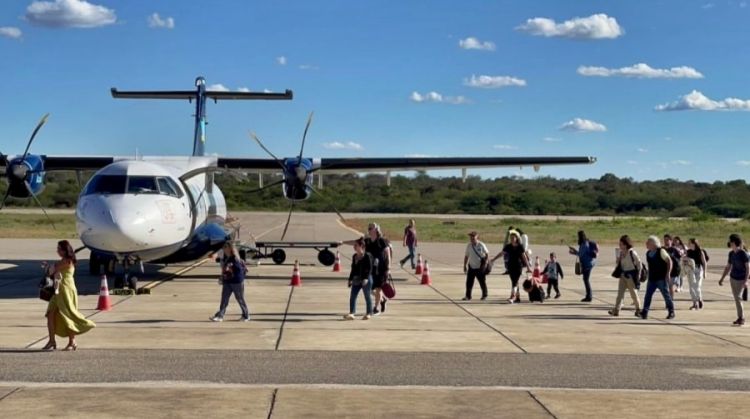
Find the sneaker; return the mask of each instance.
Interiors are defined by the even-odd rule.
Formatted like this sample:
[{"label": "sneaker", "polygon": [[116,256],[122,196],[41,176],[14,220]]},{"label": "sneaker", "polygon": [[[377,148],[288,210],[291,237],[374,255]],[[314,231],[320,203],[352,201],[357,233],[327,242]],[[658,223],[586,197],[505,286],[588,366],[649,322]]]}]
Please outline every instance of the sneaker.
[{"label": "sneaker", "polygon": [[703,309],[704,307],[704,302],[701,300],[699,300],[698,305],[699,309]]},{"label": "sneaker", "polygon": [[640,316],[641,318],[645,320],[648,319],[648,313],[645,311],[641,311]]},{"label": "sneaker", "polygon": [[482,296],[480,300],[483,301],[487,299],[487,296],[485,295],[486,296]]},{"label": "sneaker", "polygon": [[381,313],[378,309],[374,309],[373,311],[373,315],[375,316],[379,316]]},{"label": "sneaker", "polygon": [[670,311],[667,317],[665,318],[668,319],[674,319],[675,317],[675,313],[674,311]]},{"label": "sneaker", "polygon": [[386,311],[386,306],[387,300],[382,300],[380,306],[381,304],[381,308],[380,312],[383,313]]},{"label": "sneaker", "polygon": [[515,301],[513,302],[517,303],[521,303],[521,301],[520,297],[516,297]]},{"label": "sneaker", "polygon": [[362,319],[363,320],[369,320],[372,316],[369,314],[367,314],[363,316]]},{"label": "sneaker", "polygon": [[610,310],[609,309],[608,314],[612,316],[617,317],[619,316],[619,313],[615,312],[614,310]]},{"label": "sneaker", "polygon": [[560,295],[559,293],[555,295],[554,299],[559,299],[561,297],[561,293]]},{"label": "sneaker", "polygon": [[355,317],[352,313],[348,314],[344,316],[343,315],[344,320],[354,320],[355,318]]},{"label": "sneaker", "polygon": [[507,299],[507,300],[509,304],[513,304],[515,300],[512,296],[511,298]]},{"label": "sneaker", "polygon": [[242,322],[248,322],[250,321],[249,317],[241,317],[240,320]]},{"label": "sneaker", "polygon": [[635,317],[636,317],[640,318],[641,316],[641,311],[637,310],[634,313]]},{"label": "sneaker", "polygon": [[405,263],[405,261],[400,261],[400,266],[402,269]]},{"label": "sneaker", "polygon": [[221,317],[214,315],[216,316],[209,317],[210,321],[215,322],[221,322],[223,321],[223,317]]},{"label": "sneaker", "polygon": [[584,298],[580,301],[583,302],[592,302],[592,298],[590,298],[586,297],[588,298]]},{"label": "sneaker", "polygon": [[463,296],[462,301],[469,301],[472,299],[469,297],[464,297]]}]

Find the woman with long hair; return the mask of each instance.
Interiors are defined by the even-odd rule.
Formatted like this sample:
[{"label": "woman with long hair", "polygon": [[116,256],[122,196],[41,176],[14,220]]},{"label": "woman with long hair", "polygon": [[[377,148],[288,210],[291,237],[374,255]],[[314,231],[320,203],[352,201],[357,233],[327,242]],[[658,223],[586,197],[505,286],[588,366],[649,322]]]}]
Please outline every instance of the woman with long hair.
[{"label": "woman with long hair", "polygon": [[68,344],[64,350],[77,350],[76,336],[85,333],[95,327],[95,323],[85,318],[78,310],[78,296],[74,278],[76,259],[75,253],[70,243],[66,239],[57,243],[57,253],[60,258],[53,266],[45,262],[41,265],[55,282],[55,293],[49,301],[46,313],[49,339],[42,350],[55,350],[57,346],[55,336],[68,337]]},{"label": "woman with long hair", "polygon": [[599,249],[597,244],[593,241],[588,239],[585,232],[582,230],[578,232],[578,249],[569,246],[569,253],[578,256],[581,269],[581,273],[585,289],[585,297],[580,301],[585,302],[591,302],[593,297],[590,281],[590,277],[598,256]]},{"label": "woman with long hair", "polygon": [[222,271],[221,273],[222,293],[219,311],[209,319],[216,322],[222,322],[229,302],[230,297],[233,293],[241,309],[242,315],[240,321],[249,321],[249,310],[245,301],[244,294],[244,283],[246,272],[246,267],[233,243],[227,241],[223,247]]},{"label": "woman with long hair", "polygon": [[619,255],[616,261],[621,273],[619,278],[618,291],[614,309],[610,310],[609,314],[613,316],[619,316],[626,290],[628,290],[635,305],[635,316],[640,318],[640,301],[637,293],[636,284],[640,277],[640,273],[642,268],[641,261],[633,246],[631,238],[627,235],[623,235],[619,241]]},{"label": "woman with long hair", "polygon": [[692,277],[688,277],[690,294],[693,304],[690,310],[699,310],[703,308],[704,304],[702,297],[702,283],[705,278],[707,265],[706,254],[698,242],[695,238],[689,238],[689,248],[686,256],[695,262],[695,269]]},{"label": "woman with long hair", "polygon": [[364,238],[360,238],[355,241],[353,246],[355,253],[352,258],[352,264],[348,282],[350,288],[349,313],[343,317],[346,320],[354,320],[356,312],[356,303],[358,295],[361,290],[364,295],[366,306],[366,313],[362,318],[364,321],[370,319],[373,313],[373,306],[371,294],[372,292],[372,278],[373,256],[365,252],[365,242]]},{"label": "woman with long hair", "polygon": [[490,261],[493,262],[501,257],[507,256],[508,264],[508,271],[511,281],[511,294],[508,300],[510,304],[521,303],[519,285],[519,281],[525,267],[529,272],[529,263],[526,251],[521,243],[520,234],[511,233],[509,237],[510,242]]}]

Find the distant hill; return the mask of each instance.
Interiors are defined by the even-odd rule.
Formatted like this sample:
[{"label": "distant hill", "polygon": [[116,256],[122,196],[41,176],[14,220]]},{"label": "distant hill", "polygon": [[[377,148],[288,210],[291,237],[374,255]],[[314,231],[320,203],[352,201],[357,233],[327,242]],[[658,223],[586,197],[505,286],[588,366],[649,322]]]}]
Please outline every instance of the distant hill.
[{"label": "distant hill", "polygon": [[[385,176],[374,174],[363,176],[325,174],[323,191],[329,201],[314,196],[309,200],[298,205],[300,211],[320,212],[333,210],[329,202],[334,202],[338,210],[350,212],[507,214],[540,215],[621,215],[744,218],[750,216],[750,186],[743,180],[724,182],[705,183],[668,180],[638,182],[608,174],[596,179],[583,181],[545,177],[533,179],[506,177],[494,179],[468,178],[465,183],[459,178],[435,178],[420,173],[413,177],[394,176],[390,187],[386,186]],[[216,182],[225,193],[229,207],[234,210],[287,210],[290,203],[281,197],[281,185],[256,193],[248,193],[258,187],[257,175],[244,176],[223,174],[216,177]],[[46,207],[74,207],[80,190],[74,173],[48,173],[47,190],[39,197]],[[10,200],[10,206],[35,206],[30,200]],[[267,183],[279,178],[267,175],[263,180]],[[5,191],[6,185],[4,177],[0,182],[0,191]],[[84,183],[92,173],[86,173],[83,177]]]}]

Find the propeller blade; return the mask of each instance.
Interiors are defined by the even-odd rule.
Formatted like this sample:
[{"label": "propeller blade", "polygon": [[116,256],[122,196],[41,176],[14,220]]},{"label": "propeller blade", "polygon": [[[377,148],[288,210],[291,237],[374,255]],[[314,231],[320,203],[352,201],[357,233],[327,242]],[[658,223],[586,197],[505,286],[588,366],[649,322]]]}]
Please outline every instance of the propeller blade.
[{"label": "propeller blade", "polygon": [[280,240],[281,241],[285,240],[284,239],[290,224],[291,217],[294,209],[295,201],[291,201],[290,208],[286,224]]},{"label": "propeller blade", "polygon": [[303,134],[301,147],[298,159],[298,164],[302,162],[301,161],[303,154],[305,143],[306,137],[313,118],[314,112],[310,112]]},{"label": "propeller blade", "polygon": [[255,193],[260,192],[271,187],[272,187],[276,186],[285,182],[284,178],[280,180],[267,185],[262,186],[264,187],[259,188],[249,191],[249,193]]},{"label": "propeller blade", "polygon": [[31,197],[32,197],[43,212],[45,216],[48,220],[52,226],[53,230],[57,230],[54,223],[37,197],[33,192],[28,181],[24,181],[24,184]]},{"label": "propeller blade", "polygon": [[49,116],[49,113],[43,116],[35,128],[28,142],[25,150],[23,154],[22,161],[27,156],[28,152],[33,141],[38,132],[41,128],[46,122]]},{"label": "propeller blade", "polygon": [[3,207],[4,209],[4,206],[10,194],[10,186],[9,186],[1,202],[0,203],[0,209],[1,211]]},{"label": "propeller blade", "polygon": [[267,148],[264,145],[254,132],[251,132],[250,135],[253,140],[255,140],[258,145],[277,162],[284,172],[285,168],[283,164],[279,158],[277,157]]},{"label": "propeller blade", "polygon": [[316,195],[320,197],[325,201],[327,202],[340,218],[342,222],[345,222],[346,220],[343,216],[335,206],[332,200],[327,196],[313,187],[312,186],[308,186]]}]

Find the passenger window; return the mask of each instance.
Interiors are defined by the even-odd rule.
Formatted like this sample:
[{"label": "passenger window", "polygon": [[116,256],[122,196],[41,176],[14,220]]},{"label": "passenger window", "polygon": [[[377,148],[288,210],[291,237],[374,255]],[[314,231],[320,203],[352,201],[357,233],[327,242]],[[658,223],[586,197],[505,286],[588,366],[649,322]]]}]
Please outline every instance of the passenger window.
[{"label": "passenger window", "polygon": [[128,179],[128,187],[127,192],[134,194],[158,194],[159,192],[156,184],[156,180],[154,177],[142,176],[129,176]]},{"label": "passenger window", "polygon": [[177,197],[181,197],[182,195],[177,185],[171,179],[167,178],[159,177],[161,178],[157,178],[157,181],[159,188],[161,194]]}]

